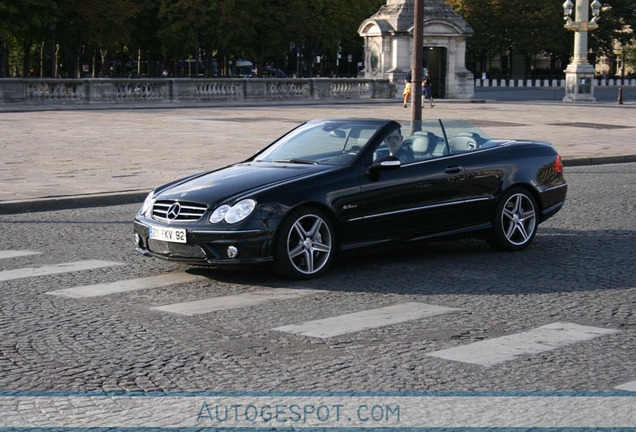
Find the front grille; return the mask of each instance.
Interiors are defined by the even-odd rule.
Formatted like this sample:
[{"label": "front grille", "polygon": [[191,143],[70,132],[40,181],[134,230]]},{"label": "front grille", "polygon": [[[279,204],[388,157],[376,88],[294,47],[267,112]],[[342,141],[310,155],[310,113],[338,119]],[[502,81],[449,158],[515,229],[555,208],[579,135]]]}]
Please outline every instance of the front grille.
[{"label": "front grille", "polygon": [[207,209],[207,206],[201,204],[186,202],[161,200],[154,203],[152,215],[155,220],[166,221],[194,221],[198,220],[203,216]]},{"label": "front grille", "polygon": [[198,246],[194,245],[165,242],[152,239],[149,239],[148,244],[148,249],[152,252],[163,255],[167,257],[199,260],[207,258],[205,252]]}]

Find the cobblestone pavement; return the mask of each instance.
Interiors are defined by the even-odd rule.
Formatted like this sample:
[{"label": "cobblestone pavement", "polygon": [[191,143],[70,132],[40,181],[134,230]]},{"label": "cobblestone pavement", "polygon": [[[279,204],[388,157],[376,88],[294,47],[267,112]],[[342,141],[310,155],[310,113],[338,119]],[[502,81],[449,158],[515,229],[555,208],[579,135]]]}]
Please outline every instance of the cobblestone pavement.
[{"label": "cobblestone pavement", "polygon": [[[266,271],[224,272],[199,269],[142,257],[133,252],[131,222],[139,205],[117,206],[0,216],[2,227],[2,251],[29,250],[40,254],[0,259],[0,390],[5,391],[611,391],[636,380],[636,279],[633,267],[636,257],[635,183],[636,163],[566,168],[570,194],[563,210],[541,226],[533,245],[520,253],[496,253],[480,240],[439,241],[410,247],[345,256],[323,279],[300,283],[283,281]],[[487,366],[435,357],[433,353],[539,329],[557,322],[605,332],[598,337],[519,356],[511,360]],[[321,290],[307,295],[189,316],[157,310],[152,307],[284,288]],[[450,312],[351,333],[347,316],[356,313],[409,302],[453,308]],[[167,277],[185,272],[204,278],[166,286],[81,298],[48,294],[53,291],[155,276]],[[321,338],[280,331],[281,327],[329,317],[341,317],[344,334]],[[91,261],[92,269],[70,272],[71,263]],[[56,266],[58,273],[42,275],[44,266]]]},{"label": "cobblestone pavement", "polygon": [[[135,202],[153,187],[184,176],[245,159],[299,123],[312,118],[337,117],[360,117],[389,118],[401,121],[410,120],[410,111],[397,102],[370,102],[328,105],[242,106],[146,109],[70,110],[15,112],[0,112],[0,183],[0,212],[32,210],[29,204],[59,202],[62,197],[68,198],[66,208],[76,206],[80,199],[104,202]],[[583,105],[544,101],[522,101],[475,103],[439,100],[434,109],[424,108],[423,118],[464,119],[477,123],[495,138],[530,138],[552,142],[567,164],[578,164],[635,161],[636,157],[636,104],[620,105],[605,103]]]}]

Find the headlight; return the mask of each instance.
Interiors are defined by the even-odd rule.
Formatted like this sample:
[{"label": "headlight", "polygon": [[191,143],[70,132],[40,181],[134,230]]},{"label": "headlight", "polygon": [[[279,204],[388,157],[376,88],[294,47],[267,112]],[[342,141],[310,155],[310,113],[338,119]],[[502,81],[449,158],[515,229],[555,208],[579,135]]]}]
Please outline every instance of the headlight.
[{"label": "headlight", "polygon": [[256,201],[252,199],[244,199],[231,207],[226,204],[215,209],[209,219],[211,223],[217,223],[224,219],[228,224],[233,224],[241,221],[248,217],[256,207]]},{"label": "headlight", "polygon": [[243,220],[249,216],[254,209],[256,205],[256,201],[249,199],[245,199],[234,205],[227,213],[225,217],[226,222],[231,224],[239,222]]},{"label": "headlight", "polygon": [[143,204],[140,212],[143,216],[147,216],[146,213],[151,210],[154,204],[154,192],[150,192],[152,193],[149,193],[145,200]]},{"label": "headlight", "polygon": [[226,215],[230,209],[230,205],[223,205],[214,210],[214,211],[210,217],[210,219],[209,219],[211,223],[217,223],[224,219]]}]

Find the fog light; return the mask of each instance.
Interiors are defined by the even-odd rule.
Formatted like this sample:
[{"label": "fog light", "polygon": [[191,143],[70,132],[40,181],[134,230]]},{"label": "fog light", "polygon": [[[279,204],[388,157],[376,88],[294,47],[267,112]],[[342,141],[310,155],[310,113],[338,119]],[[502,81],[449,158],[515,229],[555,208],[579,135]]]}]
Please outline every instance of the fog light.
[{"label": "fog light", "polygon": [[230,258],[236,258],[238,254],[238,248],[234,246],[229,246],[227,249],[227,256]]},{"label": "fog light", "polygon": [[135,244],[138,246],[141,246],[141,240],[140,236],[136,233],[134,235]]}]

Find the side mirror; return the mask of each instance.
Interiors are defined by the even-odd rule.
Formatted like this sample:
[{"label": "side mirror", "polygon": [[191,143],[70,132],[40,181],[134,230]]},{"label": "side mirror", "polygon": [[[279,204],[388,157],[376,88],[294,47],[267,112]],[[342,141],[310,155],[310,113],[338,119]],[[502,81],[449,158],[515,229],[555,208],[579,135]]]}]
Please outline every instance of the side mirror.
[{"label": "side mirror", "polygon": [[394,156],[387,156],[379,159],[372,164],[367,170],[367,174],[373,179],[377,179],[381,171],[390,170],[396,169],[401,167],[401,163],[399,159]]}]

